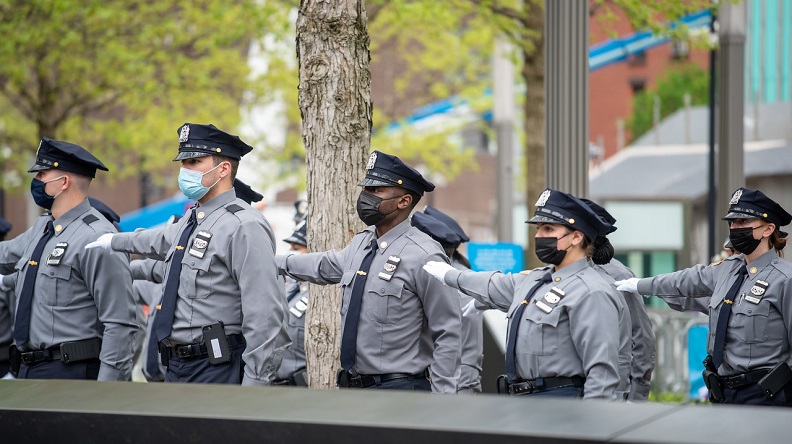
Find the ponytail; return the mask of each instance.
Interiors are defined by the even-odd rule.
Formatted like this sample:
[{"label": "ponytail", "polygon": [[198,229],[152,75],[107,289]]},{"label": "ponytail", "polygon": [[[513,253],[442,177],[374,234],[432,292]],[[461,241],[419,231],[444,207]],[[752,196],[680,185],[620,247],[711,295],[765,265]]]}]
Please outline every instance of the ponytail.
[{"label": "ponytail", "polygon": [[591,256],[590,256],[593,262],[598,265],[603,265],[609,263],[613,258],[615,251],[609,240],[604,236],[597,236],[592,246]]},{"label": "ponytail", "polygon": [[786,236],[782,236],[777,226],[770,236],[770,243],[771,247],[775,249],[776,252],[779,257],[783,257],[783,250],[787,243]]}]

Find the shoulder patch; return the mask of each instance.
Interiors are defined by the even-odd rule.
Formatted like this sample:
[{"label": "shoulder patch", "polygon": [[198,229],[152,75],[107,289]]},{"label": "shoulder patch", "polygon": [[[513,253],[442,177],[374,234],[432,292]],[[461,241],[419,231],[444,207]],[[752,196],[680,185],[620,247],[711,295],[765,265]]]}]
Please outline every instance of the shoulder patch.
[{"label": "shoulder patch", "polygon": [[82,221],[88,225],[89,225],[99,220],[99,218],[94,215],[90,214],[81,219],[84,220]]},{"label": "shoulder patch", "polygon": [[526,270],[520,271],[519,275],[520,274],[527,275],[534,271],[547,270],[548,270],[552,267],[550,266],[544,266],[542,267],[538,267],[530,270]]},{"label": "shoulder patch", "polygon": [[232,213],[236,213],[243,210],[244,208],[239,205],[235,204],[231,204],[227,206],[226,205],[226,210]]}]

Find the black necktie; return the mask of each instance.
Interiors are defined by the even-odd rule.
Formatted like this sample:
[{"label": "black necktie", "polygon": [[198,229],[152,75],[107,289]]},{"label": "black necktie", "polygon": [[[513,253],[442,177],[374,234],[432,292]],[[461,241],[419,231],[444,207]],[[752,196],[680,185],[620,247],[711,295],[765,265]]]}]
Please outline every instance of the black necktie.
[{"label": "black necktie", "polygon": [[170,263],[168,274],[164,289],[159,311],[155,317],[154,333],[158,342],[170,336],[175,313],[176,301],[177,303],[180,277],[182,266],[182,260],[187,247],[187,241],[197,225],[196,220],[196,211],[193,207],[188,221],[185,226],[181,234]]},{"label": "black necktie", "polygon": [[13,334],[14,341],[17,346],[21,346],[28,341],[29,337],[30,320],[35,283],[40,260],[46,243],[54,233],[53,224],[50,220],[45,227],[44,233],[36,245],[28,262],[28,264],[19,298],[15,320]]},{"label": "black necktie", "polygon": [[340,358],[342,367],[348,371],[353,367],[356,361],[356,343],[358,332],[358,327],[362,303],[364,289],[370,267],[377,250],[377,241],[373,238],[368,254],[363,258],[360,268],[355,277],[348,309],[345,320],[344,332],[342,337]]},{"label": "black necktie", "polygon": [[551,273],[547,273],[530,289],[521,303],[515,310],[511,318],[511,324],[508,335],[506,353],[506,372],[509,383],[513,383],[516,375],[516,346],[518,329],[521,321],[523,312],[534,294],[541,286],[552,281]]},{"label": "black necktie", "polygon": [[[152,380],[158,380],[160,372],[160,362],[157,336],[155,331],[150,331],[149,333],[146,351],[146,361],[145,370],[146,376]],[[156,325],[155,321],[156,319],[156,313],[152,314],[153,318],[150,315],[150,321]],[[148,310],[156,310],[156,306],[151,305]]]},{"label": "black necktie", "polygon": [[715,333],[712,359],[716,370],[723,364],[724,355],[726,330],[731,314],[732,307],[736,299],[737,294],[742,285],[747,274],[747,270],[744,264],[738,271],[736,280],[725,296],[719,312]]}]

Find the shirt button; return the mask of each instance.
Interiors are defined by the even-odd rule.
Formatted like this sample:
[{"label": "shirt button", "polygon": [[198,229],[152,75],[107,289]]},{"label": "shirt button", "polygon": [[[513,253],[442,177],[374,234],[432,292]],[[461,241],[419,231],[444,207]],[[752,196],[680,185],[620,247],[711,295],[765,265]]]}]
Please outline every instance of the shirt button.
[{"label": "shirt button", "polygon": [[542,316],[540,315],[539,316],[538,315],[536,319],[538,320],[541,320],[542,318]]},{"label": "shirt button", "polygon": [[385,289],[383,288],[382,287],[380,291],[382,292],[385,292]]},{"label": "shirt button", "polygon": [[752,313],[752,310],[750,309],[749,308],[748,313]]},{"label": "shirt button", "polygon": [[51,276],[54,275],[54,271],[50,271],[49,273]]},{"label": "shirt button", "polygon": [[195,265],[195,261],[192,261],[191,264],[192,265],[194,266]]}]

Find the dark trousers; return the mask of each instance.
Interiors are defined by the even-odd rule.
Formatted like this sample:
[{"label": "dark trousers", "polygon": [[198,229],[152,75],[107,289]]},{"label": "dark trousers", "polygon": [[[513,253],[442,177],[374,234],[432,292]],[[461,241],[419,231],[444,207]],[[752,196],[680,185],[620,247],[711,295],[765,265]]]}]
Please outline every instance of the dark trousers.
[{"label": "dark trousers", "polygon": [[772,400],[767,400],[758,384],[753,384],[736,389],[723,389],[724,395],[724,404],[758,405],[791,407],[787,402],[786,392],[788,392],[789,388],[782,389],[776,394]]},{"label": "dark trousers", "polygon": [[366,388],[368,389],[377,390],[394,390],[417,391],[431,391],[431,383],[424,377],[420,376],[420,377],[411,376],[409,377],[401,378],[382,382],[377,379],[377,384]]},{"label": "dark trousers", "polygon": [[10,370],[10,361],[6,360],[7,361],[0,361],[0,378],[1,378],[7,374]]},{"label": "dark trousers", "polygon": [[64,363],[59,360],[39,362],[31,365],[25,364],[21,364],[18,376],[18,379],[61,379],[84,380],[97,380],[100,366],[100,361],[96,359],[91,360],[73,363]]},{"label": "dark trousers", "polygon": [[198,383],[241,384],[242,380],[243,368],[242,355],[245,348],[245,344],[240,344],[231,348],[231,361],[216,365],[210,363],[208,357],[203,357],[183,359],[176,357],[170,358],[164,382]]}]

